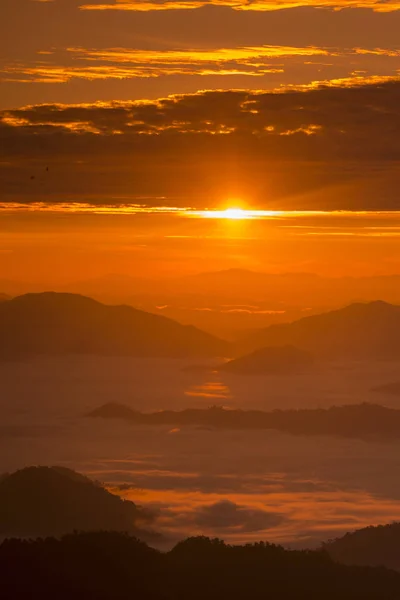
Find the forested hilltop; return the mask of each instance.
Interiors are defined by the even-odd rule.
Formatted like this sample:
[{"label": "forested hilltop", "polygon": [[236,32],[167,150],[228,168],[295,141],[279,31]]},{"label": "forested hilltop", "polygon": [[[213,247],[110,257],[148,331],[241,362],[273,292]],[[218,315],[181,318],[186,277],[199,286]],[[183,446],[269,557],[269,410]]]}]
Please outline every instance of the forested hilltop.
[{"label": "forested hilltop", "polygon": [[118,533],[100,532],[68,535],[59,540],[52,538],[27,541],[13,539],[4,541],[0,548],[0,570],[2,598],[39,598],[43,600],[120,600],[188,600],[254,599],[259,598],[286,600],[396,600],[400,597],[400,574],[383,568],[345,566],[336,563],[323,551],[290,551],[278,546],[263,543],[240,546],[227,545],[220,540],[201,537],[188,539],[179,543],[168,553],[159,552],[133,537]]}]

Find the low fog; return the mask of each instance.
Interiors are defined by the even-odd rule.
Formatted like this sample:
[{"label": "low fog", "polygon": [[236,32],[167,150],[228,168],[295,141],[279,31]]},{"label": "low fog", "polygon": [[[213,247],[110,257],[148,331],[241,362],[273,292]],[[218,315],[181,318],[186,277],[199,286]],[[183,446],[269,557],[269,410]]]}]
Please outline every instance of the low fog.
[{"label": "low fog", "polygon": [[399,460],[400,440],[360,440],[329,436],[294,436],[273,431],[220,430],[202,427],[138,426],[120,419],[90,419],[86,414],[108,402],[117,402],[133,409],[146,412],[169,409],[206,408],[215,405],[229,408],[256,409],[321,408],[369,402],[400,409],[400,396],[372,390],[377,386],[398,380],[397,363],[388,361],[354,362],[327,362],[300,374],[286,375],[246,376],[213,371],[213,361],[209,361],[210,371],[184,368],[197,363],[185,361],[109,357],[72,356],[59,358],[36,358],[0,363],[0,406],[2,421],[0,432],[0,472],[9,472],[32,464],[66,466],[102,482],[112,491],[154,511],[154,528],[162,534],[162,545],[169,546],[188,535],[203,534],[237,542],[264,539],[298,547],[314,547],[322,541],[358,527],[400,519],[400,486],[396,476]]}]

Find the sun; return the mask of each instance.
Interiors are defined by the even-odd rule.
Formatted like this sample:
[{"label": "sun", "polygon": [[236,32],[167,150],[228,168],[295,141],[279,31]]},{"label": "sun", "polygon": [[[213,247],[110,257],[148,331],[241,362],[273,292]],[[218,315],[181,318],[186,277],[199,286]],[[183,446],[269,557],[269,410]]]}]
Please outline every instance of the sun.
[{"label": "sun", "polygon": [[250,219],[254,217],[253,212],[255,211],[247,210],[236,206],[232,206],[224,209],[215,209],[200,211],[196,211],[196,216],[199,216],[203,218],[219,219],[234,220],[239,220]]},{"label": "sun", "polygon": [[222,212],[225,218],[230,219],[242,219],[247,218],[246,211],[240,208],[228,208]]},{"label": "sun", "polygon": [[216,209],[202,211],[198,211],[195,215],[205,218],[217,219],[236,220],[241,220],[250,219],[254,218],[256,211],[249,210],[236,207],[228,207],[230,208],[215,210]]},{"label": "sun", "polygon": [[[233,204],[234,199],[231,204],[225,204],[225,207],[217,208],[209,208],[201,210],[187,210],[184,215],[199,218],[224,220],[231,221],[235,221],[259,219],[272,219],[281,217],[284,213],[284,211],[257,209],[247,208],[248,205],[241,201],[237,201],[237,204]],[[239,205],[245,206],[242,209]]]}]

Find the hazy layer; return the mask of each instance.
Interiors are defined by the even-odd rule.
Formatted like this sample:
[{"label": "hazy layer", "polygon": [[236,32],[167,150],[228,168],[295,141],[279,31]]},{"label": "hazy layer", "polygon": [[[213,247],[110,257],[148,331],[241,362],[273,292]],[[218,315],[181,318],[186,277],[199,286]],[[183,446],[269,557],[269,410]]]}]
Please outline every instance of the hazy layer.
[{"label": "hazy layer", "polygon": [[319,407],[368,401],[400,406],[400,397],[380,395],[369,391],[372,386],[396,379],[396,364],[383,362],[366,365],[327,366],[310,375],[293,376],[290,380],[279,376],[263,377],[217,376],[207,379],[203,374],[182,372],[183,362],[83,358],[72,358],[61,360],[38,360],[27,363],[3,363],[0,367],[0,405],[2,420],[0,431],[0,471],[9,471],[31,464],[62,464],[103,481],[124,495],[157,511],[156,527],[174,539],[197,532],[236,540],[266,539],[307,545],[359,526],[400,519],[400,485],[394,476],[398,465],[400,442],[374,443],[328,437],[303,438],[271,432],[217,431],[196,428],[136,427],[123,422],[86,419],[83,414],[107,401],[117,401],[141,410],[218,405],[269,409],[279,407]]}]

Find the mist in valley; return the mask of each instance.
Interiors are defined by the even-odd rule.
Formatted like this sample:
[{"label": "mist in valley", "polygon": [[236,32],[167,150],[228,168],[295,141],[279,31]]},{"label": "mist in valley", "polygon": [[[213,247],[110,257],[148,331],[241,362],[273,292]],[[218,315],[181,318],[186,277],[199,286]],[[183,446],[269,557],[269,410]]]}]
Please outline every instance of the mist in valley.
[{"label": "mist in valley", "polygon": [[141,359],[125,357],[67,356],[2,362],[0,366],[1,452],[1,472],[11,472],[33,464],[64,466],[100,481],[115,494],[141,504],[156,514],[152,527],[162,534],[161,546],[168,547],[188,535],[201,534],[220,537],[233,542],[265,539],[293,547],[314,547],[332,537],[367,525],[384,523],[400,519],[397,473],[400,439],[353,439],[348,437],[293,435],[271,430],[246,430],[196,426],[139,426],[120,419],[91,419],[86,415],[111,401],[138,411],[147,412],[218,406],[233,410],[313,409],[365,403],[380,404],[400,410],[400,396],[374,391],[380,383],[397,380],[397,361],[344,361],[324,362],[298,374],[240,375],[215,370],[221,359],[208,360],[209,371],[198,372],[187,369],[194,361],[175,359]]}]

